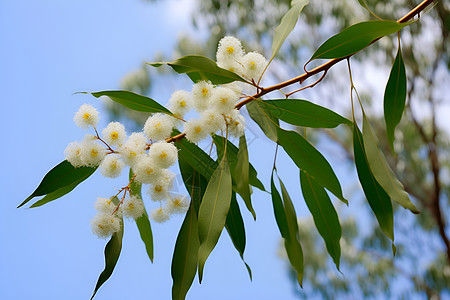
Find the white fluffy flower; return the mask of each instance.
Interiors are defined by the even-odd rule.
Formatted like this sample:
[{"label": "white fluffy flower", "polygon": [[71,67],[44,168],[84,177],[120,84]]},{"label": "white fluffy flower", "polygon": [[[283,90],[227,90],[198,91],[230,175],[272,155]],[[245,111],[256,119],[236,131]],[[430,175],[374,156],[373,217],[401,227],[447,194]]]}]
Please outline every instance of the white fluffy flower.
[{"label": "white fluffy flower", "polygon": [[230,36],[224,36],[219,42],[219,43],[216,55],[217,64],[222,65],[229,65],[233,61],[239,61],[242,57],[244,53],[241,43],[237,38]]},{"label": "white fluffy flower", "polygon": [[[112,214],[115,210],[117,206],[112,202],[110,198],[106,198],[98,197],[96,202],[94,204],[95,209],[100,213],[103,213],[112,215]],[[117,213],[119,211],[118,209]]]},{"label": "white fluffy flower", "polygon": [[144,211],[144,205],[143,200],[135,196],[129,196],[131,197],[126,198],[123,203],[121,207],[122,207],[123,215],[126,217],[130,218],[137,219],[143,215]]},{"label": "white fluffy flower", "polygon": [[102,136],[104,141],[111,146],[111,145],[115,145],[119,146],[119,145],[123,144],[127,137],[124,125],[119,122],[110,122],[107,126],[107,127],[102,130]]},{"label": "white fluffy flower", "polygon": [[174,117],[164,114],[160,113],[156,113],[147,119],[144,125],[144,131],[145,135],[154,141],[162,140],[171,136],[172,130],[175,126],[176,119]]},{"label": "white fluffy flower", "polygon": [[204,81],[200,81],[195,84],[194,85],[192,89],[193,101],[193,105],[195,109],[199,112],[203,111],[209,107],[210,100],[211,94],[212,96],[214,86],[209,82]]},{"label": "white fluffy flower", "polygon": [[106,238],[114,234],[114,233],[119,231],[121,226],[121,220],[117,217],[110,214],[104,213],[98,213],[91,221],[91,225],[93,233],[97,235],[100,238]]},{"label": "white fluffy flower", "polygon": [[115,178],[119,176],[125,166],[125,163],[121,160],[120,159],[120,155],[118,154],[108,154],[104,159],[101,164],[100,166],[100,170],[103,176],[110,178]]},{"label": "white fluffy flower", "polygon": [[150,214],[150,218],[154,221],[160,223],[162,223],[168,220],[169,220],[170,216],[168,211],[166,207],[162,207],[154,209],[153,209]]},{"label": "white fluffy flower", "polygon": [[183,131],[186,135],[186,139],[192,143],[196,143],[206,138],[209,134],[209,133],[203,120],[199,119],[189,119],[184,125],[184,129]]},{"label": "white fluffy flower", "polygon": [[229,127],[228,132],[231,136],[238,137],[244,135],[245,131],[245,118],[240,114],[236,114],[238,115],[234,115],[229,122]]},{"label": "white fluffy flower", "polygon": [[214,93],[211,97],[211,105],[218,113],[222,113],[226,114],[230,112],[234,107],[239,97],[236,92],[229,88],[223,87],[218,87],[214,89]]},{"label": "white fluffy flower", "polygon": [[169,195],[169,192],[172,187],[175,176],[175,174],[169,170],[167,169],[162,169],[159,178],[154,182],[150,185],[149,192],[150,196],[153,201],[160,201],[168,199]]},{"label": "white fluffy flower", "polygon": [[75,114],[74,119],[73,119],[76,125],[84,129],[86,129],[90,126],[91,126],[95,127],[98,123],[99,119],[99,115],[97,110],[91,105],[87,104],[83,104]]},{"label": "white fluffy flower", "polygon": [[190,93],[186,91],[182,90],[178,90],[178,91],[173,92],[170,99],[169,100],[168,107],[170,111],[176,115],[181,116],[182,116],[191,109],[191,97],[192,97]]},{"label": "white fluffy flower", "polygon": [[245,77],[256,80],[257,81],[261,75],[263,71],[266,66],[266,60],[264,56],[256,52],[249,52],[243,57],[242,62],[244,69],[243,73]]},{"label": "white fluffy flower", "polygon": [[161,169],[155,164],[154,160],[147,155],[142,155],[136,162],[133,167],[133,171],[136,176],[136,180],[141,183],[149,184],[157,181],[159,177],[161,174]]},{"label": "white fluffy flower", "polygon": [[66,160],[74,167],[76,168],[82,166],[83,166],[80,155],[81,153],[81,145],[82,144],[77,141],[69,143],[64,152]]},{"label": "white fluffy flower", "polygon": [[139,159],[139,157],[145,153],[147,140],[146,136],[141,132],[137,133],[132,133],[129,137],[127,141],[121,146],[119,151],[122,159],[127,165],[133,166],[135,162]]},{"label": "white fluffy flower", "polygon": [[168,143],[164,141],[154,143],[150,146],[149,153],[149,157],[153,159],[154,163],[161,168],[168,168],[176,163],[178,156],[178,151],[173,143]]},{"label": "white fluffy flower", "polygon": [[204,125],[204,130],[208,133],[214,133],[220,130],[225,128],[225,121],[223,115],[217,111],[213,109],[212,109],[202,112],[201,117],[202,122]]},{"label": "white fluffy flower", "polygon": [[167,208],[171,214],[180,214],[184,213],[188,210],[190,202],[188,197],[186,195],[178,194],[171,194],[167,201]]},{"label": "white fluffy flower", "polygon": [[84,140],[81,144],[80,156],[82,164],[86,166],[93,167],[95,167],[99,165],[105,157],[106,155],[106,149],[96,141]]}]

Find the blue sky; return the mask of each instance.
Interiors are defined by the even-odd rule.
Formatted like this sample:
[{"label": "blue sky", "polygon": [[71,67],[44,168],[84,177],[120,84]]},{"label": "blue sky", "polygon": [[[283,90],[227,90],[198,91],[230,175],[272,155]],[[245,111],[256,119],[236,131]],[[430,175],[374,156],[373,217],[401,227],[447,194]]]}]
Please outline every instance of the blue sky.
[{"label": "blue sky", "polygon": [[[50,169],[64,159],[63,152],[68,142],[81,139],[85,132],[75,126],[72,120],[74,113],[82,103],[90,103],[99,108],[103,116],[102,122],[105,127],[108,120],[98,100],[87,95],[72,95],[76,92],[117,89],[122,76],[153,56],[156,51],[170,51],[179,30],[185,29],[188,23],[181,9],[174,11],[174,1],[161,1],[156,5],[137,0],[57,1],[25,1],[3,0],[0,5],[1,70],[0,75],[2,114],[0,121],[4,139],[0,151],[2,161],[1,190],[3,194],[3,213],[0,219],[0,299],[89,299],[104,263],[103,252],[106,241],[97,239],[91,232],[89,221],[95,214],[93,206],[96,197],[107,197],[127,182],[124,177],[112,181],[96,174],[65,197],[37,209],[16,209],[17,205],[31,193]],[[280,236],[273,217],[270,199],[267,194],[255,192],[253,200],[258,220],[253,222],[249,213],[243,208],[247,232],[246,258],[253,271],[253,283],[249,280],[246,270],[228,236],[224,234],[206,263],[204,280],[201,286],[195,281],[186,299],[295,299],[287,275],[285,262],[278,258],[277,251]],[[150,264],[134,223],[126,221],[123,251],[113,276],[98,292],[96,299],[169,299],[171,287],[170,266],[173,247],[182,218],[178,217],[164,224],[153,224],[155,244],[155,262]],[[262,175],[263,181],[267,187],[274,147],[255,127],[250,126],[248,135],[252,137],[250,158]],[[299,198],[298,176],[294,167],[287,159],[279,158],[278,167],[294,200]],[[298,205],[298,214],[305,214],[305,206]]]}]

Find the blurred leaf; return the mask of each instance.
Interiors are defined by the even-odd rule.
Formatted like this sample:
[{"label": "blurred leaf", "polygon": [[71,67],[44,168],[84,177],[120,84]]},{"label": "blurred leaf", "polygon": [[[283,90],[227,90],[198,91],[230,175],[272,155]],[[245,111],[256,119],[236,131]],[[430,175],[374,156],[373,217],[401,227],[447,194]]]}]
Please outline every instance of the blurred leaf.
[{"label": "blurred leaf", "polygon": [[385,158],[378,145],[378,141],[364,113],[363,116],[363,134],[364,148],[366,152],[368,162],[371,170],[376,180],[390,197],[395,202],[417,214],[419,212],[409,198],[408,194],[404,190],[403,186],[389,166]]},{"label": "blurred leaf", "polygon": [[330,165],[323,155],[301,135],[293,131],[287,131],[280,128],[279,127],[278,132],[279,145],[280,144],[298,167],[308,173],[308,175],[314,178],[319,184],[327,189],[342,201],[347,204],[349,203],[344,199],[339,181]]},{"label": "blurred leaf", "polygon": [[178,73],[186,73],[194,83],[202,80],[209,81],[214,85],[230,83],[236,81],[246,82],[243,78],[236,74],[232,72],[222,68],[218,67],[216,63],[208,58],[203,56],[193,55],[188,55],[171,62],[147,63],[154,67],[159,67],[165,64],[170,66]]},{"label": "blurred leaf", "polygon": [[248,103],[247,102],[246,107],[250,116],[259,126],[268,138],[275,142],[278,142],[277,129],[279,126],[279,120],[273,116],[271,112],[264,107],[261,101],[252,101]]},{"label": "blurred leaf", "polygon": [[94,97],[98,98],[102,96],[106,96],[115,102],[120,104],[130,109],[137,111],[151,113],[163,113],[173,115],[169,110],[154,100],[148,97],[141,95],[128,91],[122,91],[119,90],[115,91],[103,91],[91,93]]},{"label": "blurred leaf", "polygon": [[[89,167],[81,167],[75,168],[66,160],[65,160],[56,166],[46,174],[39,185],[33,193],[20,204],[17,208],[21,207],[35,197],[54,193],[46,199],[47,202],[57,199],[56,197],[60,197],[71,191],[75,187],[71,188],[75,182],[81,183],[83,181],[93,174],[97,168]],[[57,191],[61,189],[65,190]],[[39,204],[43,205],[44,203]]]},{"label": "blurred leaf", "polygon": [[266,100],[258,101],[260,105],[264,107],[266,111],[270,111],[273,116],[287,123],[297,126],[319,128],[333,128],[341,124],[351,125],[351,121],[326,108],[305,100],[291,99],[283,99],[279,100]]},{"label": "blurred leaf", "polygon": [[226,155],[224,155],[223,159],[212,175],[209,181],[199,209],[198,220],[198,230],[200,243],[200,247],[198,253],[198,267],[199,281],[202,282],[204,264],[209,255],[214,248],[224,227],[230,206],[232,191],[232,180],[230,170],[227,162]]},{"label": "blurred leaf", "polygon": [[341,32],[331,37],[320,46],[313,55],[308,62],[317,59],[325,59],[342,58],[353,54],[363,49],[369,45],[375,40],[381,37],[397,32],[413,22],[400,23],[393,21],[378,21],[369,21],[358,23],[348,27]]},{"label": "blurred leaf", "polygon": [[[110,239],[105,248],[104,255],[105,253],[105,267],[99,277],[92,296],[91,295],[91,300],[93,299],[95,295],[98,290],[102,285],[104,283],[109,279],[113,272],[121,252],[122,247],[123,231],[123,220],[121,217],[121,223],[120,230],[112,235],[111,239]],[[118,205],[119,200],[116,196],[112,200],[114,204]]]},{"label": "blurred leaf", "polygon": [[370,164],[366,155],[362,133],[361,133],[356,124],[354,126],[353,135],[354,155],[356,168],[361,185],[371,208],[375,215],[382,231],[394,242],[393,221],[393,210],[390,198],[376,180],[369,167]]},{"label": "blurred leaf", "polygon": [[310,176],[302,170],[300,170],[300,178],[302,193],[305,201],[313,217],[317,229],[325,241],[326,247],[338,270],[339,270],[339,265],[341,253],[340,241],[342,234],[339,219],[335,209],[325,189],[320,185]]},{"label": "blurred leaf", "polygon": [[[146,251],[152,263],[153,261],[154,255],[153,242],[153,238],[151,226],[147,211],[144,206],[144,212],[142,216],[135,220],[137,226],[139,231],[140,236],[145,245]],[[130,181],[133,180],[130,186],[130,193],[143,200],[141,191],[142,189],[142,184],[133,179],[134,174],[130,167],[129,176]]]},{"label": "blurred leaf", "polygon": [[386,130],[389,143],[392,149],[394,149],[393,145],[395,128],[399,123],[402,117],[405,106],[407,91],[407,83],[405,67],[403,62],[400,45],[397,54],[393,64],[387,84],[385,89],[384,100],[384,114],[386,125]]}]

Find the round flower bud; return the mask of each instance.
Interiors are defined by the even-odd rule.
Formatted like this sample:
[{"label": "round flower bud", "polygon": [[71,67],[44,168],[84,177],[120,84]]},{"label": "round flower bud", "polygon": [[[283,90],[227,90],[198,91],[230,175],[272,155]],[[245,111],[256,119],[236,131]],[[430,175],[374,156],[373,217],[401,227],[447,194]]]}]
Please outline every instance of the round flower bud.
[{"label": "round flower bud", "polygon": [[153,209],[150,214],[150,218],[154,221],[158,223],[162,223],[168,220],[169,220],[170,216],[168,211],[166,207],[162,207],[154,209]]},{"label": "round flower bud", "polygon": [[173,143],[169,143],[162,141],[157,143],[153,143],[150,147],[149,152],[149,156],[159,168],[168,168],[177,162],[178,155],[178,151]]},{"label": "round flower bud", "polygon": [[129,198],[125,199],[121,207],[122,207],[123,215],[126,217],[130,218],[137,219],[143,215],[145,207],[143,201],[139,198],[135,196],[130,196]]},{"label": "round flower bud", "polygon": [[121,226],[121,220],[117,217],[110,214],[104,213],[98,213],[91,221],[91,226],[93,233],[97,235],[100,238],[107,238],[120,230]]},{"label": "round flower bud", "polygon": [[165,139],[171,136],[172,130],[175,126],[175,118],[171,116],[164,114],[160,113],[156,113],[148,118],[144,125],[144,132],[147,137],[154,141],[157,141]]},{"label": "round flower bud", "polygon": [[121,174],[122,170],[125,166],[125,163],[121,160],[120,159],[120,155],[118,154],[108,154],[104,159],[100,165],[100,170],[103,176],[110,178],[116,178]]},{"label": "round flower bud", "polygon": [[74,119],[73,119],[76,125],[84,129],[86,129],[90,126],[91,126],[95,127],[98,123],[99,119],[99,115],[97,110],[91,105],[87,104],[83,104],[75,114]]},{"label": "round flower bud", "polygon": [[119,122],[110,122],[107,127],[103,129],[102,134],[103,139],[107,144],[111,146],[114,145],[118,146],[124,143],[127,137],[124,125]]}]

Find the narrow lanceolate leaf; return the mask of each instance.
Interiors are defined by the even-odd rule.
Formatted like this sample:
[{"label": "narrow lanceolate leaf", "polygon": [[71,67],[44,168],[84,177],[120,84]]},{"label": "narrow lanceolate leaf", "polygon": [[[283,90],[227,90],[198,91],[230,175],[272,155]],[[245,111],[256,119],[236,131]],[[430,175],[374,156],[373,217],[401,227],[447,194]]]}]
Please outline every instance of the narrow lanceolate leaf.
[{"label": "narrow lanceolate leaf", "polygon": [[[99,277],[92,296],[91,299],[92,300],[98,290],[102,285],[104,283],[109,279],[113,272],[120,255],[122,247],[123,231],[123,220],[121,220],[121,226],[119,231],[113,234],[111,238],[107,244],[104,251],[105,259],[105,267]],[[119,202],[119,199],[116,197],[112,199],[116,206]]]},{"label": "narrow lanceolate leaf", "polygon": [[[40,196],[51,194],[48,199],[54,200],[58,197],[60,197],[71,191],[75,187],[72,185],[76,182],[80,183],[86,179],[95,172],[96,168],[88,167],[83,167],[75,168],[67,161],[65,160],[56,166],[46,174],[39,185],[34,192],[19,205],[18,208],[22,206],[28,202],[35,197]],[[40,205],[45,204],[41,203]]]},{"label": "narrow lanceolate leaf", "polygon": [[[139,231],[140,236],[145,246],[147,254],[152,262],[154,257],[153,238],[151,226],[148,214],[144,206],[144,212],[142,216],[135,220],[137,226]],[[136,196],[142,200],[142,194],[141,192],[142,188],[142,184],[132,179],[134,175],[130,168],[129,176],[129,180],[133,180],[130,187],[131,194]]]},{"label": "narrow lanceolate leaf", "polygon": [[53,192],[48,194],[44,197],[36,202],[29,207],[31,208],[38,207],[57,199],[67,194],[73,190],[79,183],[83,181],[84,180],[78,180],[67,186],[59,189]]},{"label": "narrow lanceolate leaf", "polygon": [[239,206],[236,200],[236,193],[233,193],[228,214],[226,220],[225,226],[234,246],[239,253],[241,258],[245,265],[249,274],[251,280],[252,278],[252,273],[250,268],[244,259],[244,253],[246,244],[246,240],[245,229],[243,219],[240,211]]},{"label": "narrow lanceolate leaf", "polygon": [[291,99],[283,99],[279,100],[264,100],[260,101],[260,104],[265,107],[267,111],[270,111],[273,116],[287,123],[298,126],[317,128],[334,128],[341,124],[352,125],[351,121],[326,108],[305,100]]},{"label": "narrow lanceolate leaf", "polygon": [[186,189],[190,195],[191,199],[191,203],[193,203],[195,210],[197,216],[198,214],[199,208],[208,183],[208,179],[203,176],[186,161],[184,157],[179,155],[179,159],[178,162],[180,170]]},{"label": "narrow lanceolate leaf", "polygon": [[107,96],[112,100],[130,109],[137,111],[151,113],[163,113],[173,115],[169,110],[154,100],[148,97],[128,91],[115,90],[117,91],[103,91],[91,93],[94,97],[98,98],[102,96]]},{"label": "narrow lanceolate leaf", "polygon": [[289,229],[283,204],[282,199],[275,185],[273,177],[274,177],[274,171],[272,171],[271,182],[271,190],[272,204],[273,206],[275,219],[278,227],[283,238],[287,239],[288,237],[289,239]]},{"label": "narrow lanceolate leaf", "polygon": [[194,55],[189,55],[180,58],[172,62],[147,63],[155,67],[159,67],[166,64],[173,68],[177,73],[186,73],[194,83],[202,80],[209,81],[214,85],[230,83],[236,81],[246,82],[243,78],[236,74],[232,72],[222,68],[218,67],[216,63],[210,59],[206,57]]},{"label": "narrow lanceolate leaf", "polygon": [[198,253],[198,267],[199,281],[201,282],[203,275],[203,270],[206,260],[216,244],[224,227],[230,206],[232,194],[232,180],[230,171],[225,154],[222,161],[212,175],[210,179],[201,203],[198,216],[198,231],[200,243],[200,247]]},{"label": "narrow lanceolate leaf", "polygon": [[273,116],[271,112],[264,107],[259,101],[252,101],[246,104],[247,109],[250,116],[259,126],[268,138],[275,142],[278,142],[277,130],[279,127],[279,120]]},{"label": "narrow lanceolate leaf", "polygon": [[304,7],[309,4],[309,0],[297,0],[292,2],[292,6],[282,18],[280,24],[276,27],[274,31],[274,35],[272,45],[272,54],[270,60],[271,62],[278,52],[288,36],[294,28],[298,20],[300,14]]},{"label": "narrow lanceolate leaf", "polygon": [[340,223],[335,209],[325,189],[320,185],[310,176],[304,171],[300,170],[300,179],[303,197],[313,217],[315,225],[320,235],[321,235],[325,242],[327,250],[336,265],[336,266],[339,271],[340,254],[341,256],[340,240],[342,235]]},{"label": "narrow lanceolate leaf", "polygon": [[393,149],[394,135],[395,129],[402,117],[405,105],[407,90],[407,83],[405,67],[403,61],[400,47],[399,47],[386,87],[384,97],[384,114],[386,126],[387,136],[392,149]]},{"label": "narrow lanceolate leaf", "polygon": [[420,213],[411,201],[403,186],[389,166],[384,155],[379,148],[378,141],[372,128],[365,115],[363,113],[363,134],[364,148],[366,152],[368,162],[371,170],[376,180],[389,196],[394,201],[415,213]]},{"label": "narrow lanceolate leaf", "polygon": [[198,227],[197,220],[197,215],[193,204],[191,201],[191,205],[186,215],[178,235],[175,246],[172,262],[171,273],[173,281],[172,290],[172,300],[184,300],[189,289],[194,279],[197,269],[198,256],[197,255],[200,243],[199,243],[197,227]]},{"label": "narrow lanceolate leaf", "polygon": [[278,132],[279,145],[280,144],[298,167],[306,172],[318,182],[322,186],[326,188],[342,201],[347,204],[349,203],[344,199],[339,181],[333,170],[328,162],[322,154],[302,136],[296,132],[292,131],[287,131],[280,128],[279,127]]},{"label": "narrow lanceolate leaf", "polygon": [[389,196],[376,180],[370,169],[368,159],[365,151],[363,138],[362,134],[355,124],[353,131],[353,142],[355,163],[359,179],[366,197],[372,210],[374,213],[381,229],[392,241],[394,241],[393,222],[394,221],[392,204]]},{"label": "narrow lanceolate leaf", "polygon": [[341,32],[333,36],[326,41],[318,48],[309,61],[316,59],[325,59],[342,58],[353,54],[367,47],[373,41],[381,37],[397,32],[407,25],[411,24],[411,22],[402,23],[398,23],[394,21],[368,21],[364,22],[358,23],[346,28]]}]

